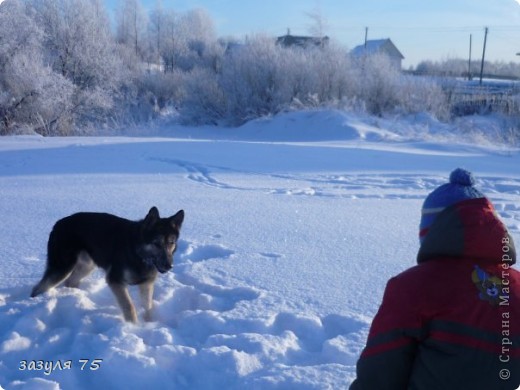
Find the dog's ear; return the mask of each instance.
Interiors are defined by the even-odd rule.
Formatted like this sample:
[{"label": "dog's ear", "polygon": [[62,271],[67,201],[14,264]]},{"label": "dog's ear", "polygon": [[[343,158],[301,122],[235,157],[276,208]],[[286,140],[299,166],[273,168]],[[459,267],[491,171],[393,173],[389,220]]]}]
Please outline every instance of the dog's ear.
[{"label": "dog's ear", "polygon": [[169,218],[169,220],[171,224],[179,229],[181,228],[184,218],[184,210],[180,210],[173,216]]},{"label": "dog's ear", "polygon": [[158,209],[154,206],[149,211],[143,222],[143,228],[148,229],[155,225],[156,223],[159,219],[160,218]]}]

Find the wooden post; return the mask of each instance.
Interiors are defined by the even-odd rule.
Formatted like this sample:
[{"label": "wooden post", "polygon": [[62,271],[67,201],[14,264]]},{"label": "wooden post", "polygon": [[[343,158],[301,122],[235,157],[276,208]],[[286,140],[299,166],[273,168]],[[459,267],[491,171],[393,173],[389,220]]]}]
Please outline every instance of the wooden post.
[{"label": "wooden post", "polygon": [[472,80],[471,67],[472,46],[472,34],[470,34],[469,49],[469,53],[468,70],[468,80],[470,81]]},{"label": "wooden post", "polygon": [[482,58],[481,64],[480,77],[480,83],[478,84],[482,85],[483,72],[484,66],[485,55],[487,38],[488,31],[488,27],[485,28],[485,33]]}]

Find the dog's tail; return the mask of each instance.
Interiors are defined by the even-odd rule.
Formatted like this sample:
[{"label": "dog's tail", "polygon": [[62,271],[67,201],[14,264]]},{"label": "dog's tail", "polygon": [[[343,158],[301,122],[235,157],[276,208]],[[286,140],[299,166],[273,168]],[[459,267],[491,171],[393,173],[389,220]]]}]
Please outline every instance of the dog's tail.
[{"label": "dog's tail", "polygon": [[34,297],[43,293],[63,282],[70,276],[77,262],[78,253],[69,241],[69,238],[66,234],[68,229],[63,224],[63,220],[57,222],[50,234],[47,246],[47,262],[45,272],[41,280],[33,289],[30,297]]},{"label": "dog's tail", "polygon": [[33,289],[31,293],[31,297],[35,297],[45,292],[64,281],[70,274],[70,272],[63,274],[56,273],[52,273],[47,269],[42,279]]}]

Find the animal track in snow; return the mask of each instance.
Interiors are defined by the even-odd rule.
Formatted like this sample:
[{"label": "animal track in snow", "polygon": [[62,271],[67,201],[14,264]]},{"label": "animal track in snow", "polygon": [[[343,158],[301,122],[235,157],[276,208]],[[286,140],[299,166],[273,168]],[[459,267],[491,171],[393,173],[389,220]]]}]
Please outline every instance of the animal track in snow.
[{"label": "animal track in snow", "polygon": [[189,243],[179,255],[178,253],[178,257],[181,262],[199,262],[208,260],[221,258],[226,259],[232,256],[235,252],[222,246],[217,244],[199,245]]},{"label": "animal track in snow", "polygon": [[223,312],[231,310],[236,307],[237,302],[257,299],[261,294],[257,290],[247,287],[240,287],[230,288],[218,285],[212,281],[204,280],[196,276],[191,272],[192,268],[198,263],[209,260],[226,260],[235,254],[235,251],[218,244],[199,244],[192,242],[182,242],[179,246],[179,253],[177,254],[179,265],[176,269],[175,277],[177,286],[172,291],[172,308],[173,312],[178,313],[185,311],[193,311],[208,310],[218,312]]},{"label": "animal track in snow", "polygon": [[241,350],[262,360],[277,361],[289,366],[332,363],[339,363],[349,365],[354,365],[364,344],[366,335],[362,334],[367,325],[365,322],[341,315],[330,315],[322,318],[314,315],[301,315],[292,313],[280,312],[267,321],[251,320],[247,323],[241,322],[240,326],[244,331],[238,334],[232,332],[234,319],[230,321],[228,330],[224,324],[220,324],[218,331],[208,336],[204,346],[213,348],[224,346],[233,349]]},{"label": "animal track in snow", "polygon": [[502,219],[505,224],[510,231],[511,232],[520,232],[520,207],[516,204],[504,202],[505,203],[499,202],[495,202],[495,208],[498,214]]},{"label": "animal track in snow", "polygon": [[272,259],[278,259],[283,257],[283,255],[275,253],[261,252],[263,253],[259,253],[259,255],[265,258]]},{"label": "animal track in snow", "polygon": [[478,180],[477,185],[481,187],[485,192],[490,192],[504,194],[516,195],[520,195],[520,181],[516,179],[512,178],[488,177],[483,177]]},{"label": "animal track in snow", "polygon": [[[234,367],[244,375],[252,374],[260,367],[272,367],[274,363],[294,367],[318,364],[336,364],[353,365],[365,343],[367,322],[358,318],[332,314],[321,317],[316,315],[279,312],[265,318],[245,318],[240,315],[239,304],[254,305],[254,301],[265,298],[270,293],[247,287],[226,287],[200,277],[198,272],[192,272],[192,267],[199,267],[199,262],[205,259],[225,260],[235,255],[234,251],[221,245],[187,242],[180,247],[179,261],[183,267],[178,267],[173,280],[163,282],[172,287],[157,305],[160,321],[172,325],[174,336],[185,345],[195,349],[198,356],[207,359],[217,359],[225,350],[226,359],[248,362],[247,367]],[[280,253],[262,252],[258,256],[274,260],[284,257]],[[171,280],[174,275],[167,275]]]},{"label": "animal track in snow", "polygon": [[[183,169],[187,172],[187,177],[188,179],[208,186],[221,188],[226,189],[243,189],[245,188],[236,187],[218,180],[211,174],[210,168],[203,165],[186,161],[163,158],[150,158],[151,161],[157,161],[163,163],[177,166]],[[214,167],[211,169],[226,169],[224,168],[218,168]]]},{"label": "animal track in snow", "polygon": [[[351,173],[328,175],[315,175],[308,177],[304,175],[292,174],[265,173],[238,171],[223,167],[208,166],[186,161],[160,158],[152,160],[181,167],[187,172],[187,179],[201,184],[223,189],[245,191],[255,191],[277,195],[321,197],[358,198],[393,198],[398,199],[405,198],[410,199],[421,198],[425,195],[409,193],[412,191],[433,189],[442,183],[442,179],[437,177],[427,177],[414,174],[387,174],[381,173],[367,174]],[[217,178],[218,172],[233,172],[236,181],[239,176],[243,177],[240,184],[227,182]],[[378,190],[377,195],[374,195],[374,189]]]}]

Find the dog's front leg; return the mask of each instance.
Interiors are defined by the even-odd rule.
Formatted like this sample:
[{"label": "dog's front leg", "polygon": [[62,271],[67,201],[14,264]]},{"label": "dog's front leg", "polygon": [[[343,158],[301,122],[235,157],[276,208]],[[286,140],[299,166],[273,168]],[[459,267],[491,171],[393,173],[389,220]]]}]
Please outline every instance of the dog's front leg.
[{"label": "dog's front leg", "polygon": [[140,296],[142,305],[145,311],[144,314],[144,320],[148,322],[152,321],[153,297],[154,284],[152,280],[151,282],[146,282],[139,285]]},{"label": "dog's front leg", "polygon": [[111,289],[115,296],[120,307],[123,312],[124,318],[127,321],[135,323],[137,322],[137,318],[136,311],[129,294],[126,285],[118,283],[108,283]]}]

